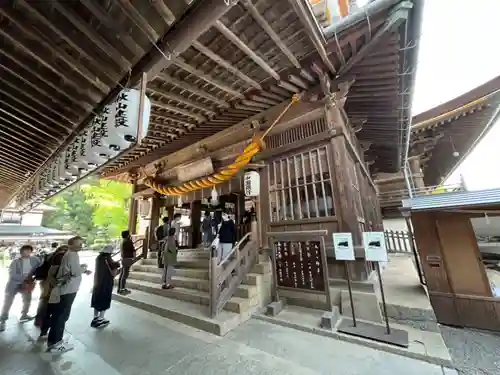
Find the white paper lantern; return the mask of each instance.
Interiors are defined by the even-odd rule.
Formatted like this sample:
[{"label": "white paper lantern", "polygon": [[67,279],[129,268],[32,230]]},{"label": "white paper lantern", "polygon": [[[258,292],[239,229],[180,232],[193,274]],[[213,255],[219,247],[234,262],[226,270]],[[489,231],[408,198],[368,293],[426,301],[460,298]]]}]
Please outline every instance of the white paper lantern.
[{"label": "white paper lantern", "polygon": [[106,114],[110,108],[106,107],[98,116],[95,116],[89,129],[87,143],[86,159],[90,165],[98,167],[105,163],[112,155],[111,151],[102,140],[107,136],[108,131],[107,126],[108,117]]},{"label": "white paper lantern", "polygon": [[122,152],[127,149],[133,144],[145,136],[148,130],[151,105],[150,99],[144,96],[144,100],[143,117],[141,133],[138,135],[139,117],[140,117],[139,108],[141,97],[141,91],[133,89],[126,89],[121,91],[116,100],[109,106],[108,129],[107,137],[104,137],[103,142],[112,150],[117,153]]},{"label": "white paper lantern", "polygon": [[258,172],[254,171],[249,171],[244,174],[244,190],[245,196],[250,197],[254,197],[259,196],[260,192],[260,176]]},{"label": "white paper lantern", "polygon": [[212,189],[211,195],[211,199],[210,204],[213,206],[217,206],[219,203],[218,198],[218,194],[216,189],[215,186]]}]

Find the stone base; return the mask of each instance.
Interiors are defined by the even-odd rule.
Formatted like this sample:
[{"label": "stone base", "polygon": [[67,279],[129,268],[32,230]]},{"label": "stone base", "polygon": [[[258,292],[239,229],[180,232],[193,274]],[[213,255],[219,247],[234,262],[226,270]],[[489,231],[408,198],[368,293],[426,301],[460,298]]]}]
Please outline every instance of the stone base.
[{"label": "stone base", "polygon": [[324,312],[321,318],[321,322],[320,324],[321,328],[330,330],[334,329],[338,322],[340,318],[340,313],[338,308],[336,307],[332,307],[332,311],[326,312]]},{"label": "stone base", "polygon": [[353,321],[349,319],[344,319],[337,328],[338,332],[339,332],[363,338],[407,348],[409,345],[408,332],[405,330],[391,328],[389,333],[387,332],[386,327],[365,322],[357,322],[356,326],[353,325]]},{"label": "stone base", "polygon": [[286,304],[286,300],[284,299],[280,299],[279,301],[273,302],[269,304],[266,308],[266,315],[271,316],[275,316],[277,315],[285,308]]}]

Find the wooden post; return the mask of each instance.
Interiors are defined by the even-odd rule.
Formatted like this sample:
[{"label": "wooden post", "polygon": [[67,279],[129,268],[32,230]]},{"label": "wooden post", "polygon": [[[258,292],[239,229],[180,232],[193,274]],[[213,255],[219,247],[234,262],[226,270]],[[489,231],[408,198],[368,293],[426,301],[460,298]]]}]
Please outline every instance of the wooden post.
[{"label": "wooden post", "polygon": [[196,249],[200,243],[201,229],[201,200],[196,200],[191,203],[191,230],[192,228],[191,237],[191,248]]},{"label": "wooden post", "polygon": [[138,203],[134,196],[138,191],[138,186],[136,181],[133,182],[132,196],[130,201],[129,214],[128,229],[131,235],[136,234],[137,232],[138,209]]}]

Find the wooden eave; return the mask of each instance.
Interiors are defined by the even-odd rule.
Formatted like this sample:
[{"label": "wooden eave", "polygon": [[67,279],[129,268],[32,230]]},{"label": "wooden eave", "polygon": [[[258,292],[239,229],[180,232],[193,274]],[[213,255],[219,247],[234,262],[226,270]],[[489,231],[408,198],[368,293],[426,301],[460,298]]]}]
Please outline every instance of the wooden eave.
[{"label": "wooden eave", "polygon": [[39,1],[17,0],[0,6],[0,207],[4,206],[16,191],[47,162],[49,158],[87,124],[97,109],[113,98],[125,86],[137,76],[137,66],[147,55],[154,45],[189,9],[189,1],[165,0],[151,2],[136,0],[119,0]]},{"label": "wooden eave", "polygon": [[[355,79],[347,98],[346,109],[349,117],[355,120],[362,119],[365,124],[358,134],[361,140],[373,142],[370,152],[378,155],[373,170],[392,172],[398,170],[405,136],[405,126],[408,122],[409,95],[412,90],[414,68],[411,57],[418,34],[405,33],[406,21],[387,28],[393,8],[383,10],[370,18],[343,30],[324,47],[329,64],[322,57],[322,52],[315,42],[314,32],[307,28],[292,3],[297,0],[260,1],[255,3],[245,0],[233,6],[220,18],[212,22],[212,26],[195,38],[183,32],[181,23],[171,38],[166,34],[163,40],[187,47],[165,63],[166,67],[148,85],[148,92],[153,103],[149,133],[141,145],[132,152],[118,159],[103,172],[103,177],[110,178],[137,167],[153,163],[177,151],[290,100],[293,93],[299,91],[315,91],[319,86],[318,70],[332,74],[330,64],[335,71],[339,81]],[[408,18],[418,26],[421,22],[412,15],[421,3],[416,0]],[[405,50],[404,67],[400,62]]]},{"label": "wooden eave", "polygon": [[[410,154],[419,155],[426,185],[438,185],[457,167],[487,133],[495,122],[499,115],[500,103],[500,76],[450,101],[418,115],[413,118],[412,139]],[[452,156],[455,151],[460,155]]]}]

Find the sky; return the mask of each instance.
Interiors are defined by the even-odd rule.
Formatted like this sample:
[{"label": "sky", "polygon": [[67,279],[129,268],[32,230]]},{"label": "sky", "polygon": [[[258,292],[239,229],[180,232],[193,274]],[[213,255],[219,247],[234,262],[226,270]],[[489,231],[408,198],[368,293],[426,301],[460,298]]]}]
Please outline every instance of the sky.
[{"label": "sky", "polygon": [[[500,75],[500,51],[498,50],[497,39],[500,34],[500,0],[477,0],[473,2],[466,0],[426,0],[420,45],[419,58],[413,106],[414,115],[448,101]],[[500,148],[498,144],[500,137],[500,121],[491,130],[450,177],[446,183],[458,183],[462,174],[468,189],[474,190],[500,187],[500,173],[491,173],[491,164],[497,164],[500,159]]]}]

